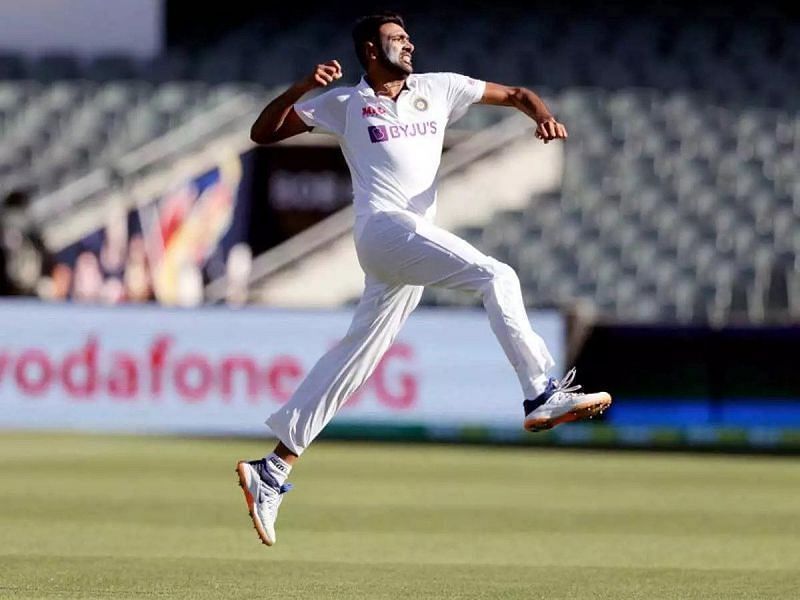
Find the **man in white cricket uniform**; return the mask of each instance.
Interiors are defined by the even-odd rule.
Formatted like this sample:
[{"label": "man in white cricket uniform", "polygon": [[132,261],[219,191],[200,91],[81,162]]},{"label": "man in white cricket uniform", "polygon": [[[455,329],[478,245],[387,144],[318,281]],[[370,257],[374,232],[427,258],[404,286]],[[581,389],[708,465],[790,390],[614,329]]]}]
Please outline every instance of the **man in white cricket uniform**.
[{"label": "man in white cricket uniform", "polygon": [[365,273],[365,289],[346,336],[317,362],[289,401],[265,421],[280,441],[274,452],[259,461],[239,461],[237,470],[256,529],[263,543],[270,545],[275,541],[274,523],[292,465],[352,394],[367,380],[419,301],[424,287],[429,285],[480,293],[493,331],[518,376],[524,394],[525,429],[537,431],[602,412],[612,402],[608,393],[577,394],[578,386],[571,386],[574,369],[560,382],[546,376],[554,362],[543,341],[530,327],[514,269],[484,254],[465,241],[433,224],[436,207],[436,176],[440,162],[445,128],[478,102],[517,107],[539,123],[535,135],[544,141],[567,138],[565,127],[554,119],[543,102],[530,90],[483,82],[453,73],[413,74],[411,58],[414,49],[399,15],[383,14],[359,19],[353,33],[356,51],[367,73],[356,86],[335,88],[304,102],[297,102],[309,89],[324,87],[342,76],[336,60],[317,66],[314,72],[267,106],[252,128],[253,141],[267,144],[307,130],[336,136],[351,171],[356,216],[354,234],[358,260]]}]

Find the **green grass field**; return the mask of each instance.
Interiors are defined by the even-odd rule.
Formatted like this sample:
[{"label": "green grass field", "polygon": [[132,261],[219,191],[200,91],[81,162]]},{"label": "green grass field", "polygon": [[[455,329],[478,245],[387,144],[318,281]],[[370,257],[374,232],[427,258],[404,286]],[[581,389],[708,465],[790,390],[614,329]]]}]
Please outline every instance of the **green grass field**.
[{"label": "green grass field", "polygon": [[358,444],[320,442],[309,450],[291,478],[296,487],[285,499],[278,525],[278,544],[270,549],[260,544],[252,527],[233,471],[236,459],[262,456],[267,445],[250,441],[0,434],[0,598],[340,598],[345,599],[524,598],[529,599],[800,598],[800,464],[793,458],[669,455],[661,454],[558,451],[538,449]]}]

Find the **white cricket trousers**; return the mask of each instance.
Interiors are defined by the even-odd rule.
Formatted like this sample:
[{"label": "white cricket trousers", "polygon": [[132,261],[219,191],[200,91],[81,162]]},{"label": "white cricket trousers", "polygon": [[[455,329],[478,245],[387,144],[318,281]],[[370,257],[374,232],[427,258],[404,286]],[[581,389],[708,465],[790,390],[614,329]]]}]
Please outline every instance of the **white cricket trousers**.
[{"label": "white cricket trousers", "polygon": [[518,278],[511,267],[485,255],[465,241],[413,213],[398,211],[373,214],[357,224],[356,248],[359,261],[366,274],[365,289],[346,336],[317,362],[288,402],[268,418],[266,423],[289,450],[299,456],[317,436],[351,395],[369,378],[409,315],[419,303],[424,286],[435,286],[480,293],[493,331],[519,378],[525,399],[533,399],[543,391],[547,383],[546,371],[555,365],[543,339],[531,329],[524,306]]}]

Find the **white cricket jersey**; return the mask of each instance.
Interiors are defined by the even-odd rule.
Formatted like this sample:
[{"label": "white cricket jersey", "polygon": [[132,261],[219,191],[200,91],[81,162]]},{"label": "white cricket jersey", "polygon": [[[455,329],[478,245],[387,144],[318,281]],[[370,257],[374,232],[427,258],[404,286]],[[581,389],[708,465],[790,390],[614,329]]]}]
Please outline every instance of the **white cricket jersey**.
[{"label": "white cricket jersey", "polygon": [[299,117],[316,132],[333,134],[337,137],[351,172],[356,218],[368,216],[378,212],[401,209],[431,218],[435,211],[436,191],[436,176],[441,158],[445,127],[465,114],[469,106],[483,98],[485,82],[454,73],[410,74],[406,80],[406,87],[395,100],[377,95],[363,77],[357,86],[336,88],[294,106]]}]

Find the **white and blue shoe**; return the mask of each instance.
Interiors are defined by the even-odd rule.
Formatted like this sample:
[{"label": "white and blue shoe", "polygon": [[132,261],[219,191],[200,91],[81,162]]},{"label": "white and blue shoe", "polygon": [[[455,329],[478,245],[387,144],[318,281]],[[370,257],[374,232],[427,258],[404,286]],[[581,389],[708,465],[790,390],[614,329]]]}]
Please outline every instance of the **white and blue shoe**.
[{"label": "white and blue shoe", "polygon": [[587,418],[592,418],[601,414],[611,405],[612,401],[611,395],[605,392],[587,393],[578,392],[580,385],[570,386],[575,376],[575,367],[566,374],[562,380],[550,379],[544,392],[535,399],[523,401],[523,406],[525,413],[524,428],[529,431],[536,432],[550,429],[560,424]]},{"label": "white and blue shoe", "polygon": [[280,505],[284,494],[292,488],[292,484],[286,483],[281,485],[268,473],[265,459],[250,461],[240,461],[237,465],[236,469],[252,521],[262,543],[271,547],[276,542],[275,523]]}]

